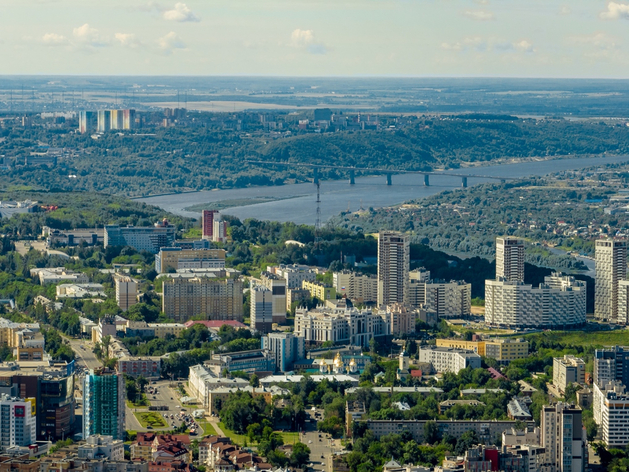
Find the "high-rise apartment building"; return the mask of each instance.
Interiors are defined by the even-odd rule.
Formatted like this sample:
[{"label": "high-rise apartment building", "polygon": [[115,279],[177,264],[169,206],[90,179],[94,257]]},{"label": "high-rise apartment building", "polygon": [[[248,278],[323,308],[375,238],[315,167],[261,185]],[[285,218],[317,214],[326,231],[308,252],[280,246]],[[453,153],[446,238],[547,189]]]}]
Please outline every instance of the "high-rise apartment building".
[{"label": "high-rise apartment building", "polygon": [[262,272],[260,279],[255,282],[267,288],[272,292],[273,308],[273,323],[283,324],[286,322],[287,302],[286,280],[278,275],[268,272]]},{"label": "high-rise apartment building", "polygon": [[132,226],[122,227],[118,225],[106,225],[104,233],[104,247],[113,246],[128,246],[132,247],[138,251],[147,251],[155,254],[159,252],[162,247],[172,247],[174,244],[177,230],[175,226],[170,225],[165,218],[162,222],[157,223],[151,227],[138,227]]},{"label": "high-rise apartment building", "polygon": [[92,111],[79,111],[79,132],[82,134],[97,130],[97,113]]},{"label": "high-rise apartment building", "polygon": [[603,440],[608,447],[620,447],[624,448],[629,442],[629,416],[626,414],[629,409],[629,395],[627,394],[625,385],[618,381],[607,381],[599,384],[595,383],[593,386],[593,416]]},{"label": "high-rise apartment building", "polygon": [[105,133],[111,129],[111,110],[99,110],[97,113],[97,131],[100,133]]},{"label": "high-rise apartment building", "polygon": [[566,327],[573,327],[585,324],[586,320],[586,282],[577,280],[573,277],[559,274],[551,274],[537,289],[520,281],[490,280],[485,280],[485,322],[493,326],[541,328]]},{"label": "high-rise apartment building", "polygon": [[594,355],[593,364],[593,380],[595,384],[605,384],[614,381],[620,381],[625,385],[629,385],[629,351],[619,346],[596,350]]},{"label": "high-rise apartment building", "polygon": [[0,449],[5,452],[9,447],[20,446],[29,446],[35,443],[36,439],[36,398],[22,399],[4,394],[0,398]]},{"label": "high-rise apartment building", "polygon": [[403,233],[384,231],[380,231],[378,241],[378,268],[377,272],[378,280],[378,298],[377,302],[378,306],[384,306],[399,303],[405,305],[409,305],[409,284],[410,254],[409,237]]},{"label": "high-rise apartment building", "polygon": [[627,245],[626,241],[609,238],[596,241],[595,252],[596,263],[595,298],[595,316],[597,319],[617,322],[619,317],[618,303],[619,299],[618,293],[620,281],[625,280],[627,271]]},{"label": "high-rise apartment building", "polygon": [[206,319],[213,320],[230,320],[243,321],[243,282],[237,278],[217,277],[173,277],[163,281],[162,311],[176,322],[185,322],[195,316],[202,316]]},{"label": "high-rise apartment building", "polygon": [[555,385],[561,393],[565,393],[567,386],[577,383],[581,385],[585,385],[585,362],[580,358],[570,355],[564,355],[564,358],[553,358],[553,385]]},{"label": "high-rise apartment building", "polygon": [[498,237],[496,240],[496,279],[502,278],[508,281],[524,281],[524,260],[525,256],[524,241],[521,239],[510,237]]},{"label": "high-rise apartment building", "polygon": [[110,119],[111,117],[110,126],[110,130],[120,130],[124,129],[124,114],[123,110],[110,110]]},{"label": "high-rise apartment building", "polygon": [[135,128],[136,114],[135,110],[133,109],[124,109],[126,110],[122,110],[123,116],[123,129],[128,130],[133,129]]},{"label": "high-rise apartment building", "polygon": [[545,448],[549,463],[555,472],[583,472],[587,471],[588,459],[587,441],[582,422],[582,410],[578,407],[560,402],[554,405],[543,407],[540,414],[541,446]]},{"label": "high-rise apartment building", "polygon": [[622,324],[629,325],[629,280],[620,280],[618,284],[618,313],[616,321],[617,323]]},{"label": "high-rise apartment building", "polygon": [[316,271],[309,267],[309,266],[297,264],[292,264],[290,265],[267,266],[267,271],[284,278],[286,281],[288,289],[301,289],[303,281],[316,281]]},{"label": "high-rise apartment building", "polygon": [[74,373],[69,373],[67,369],[44,372],[39,379],[39,387],[40,405],[38,411],[38,432],[41,437],[52,440],[66,438],[70,436],[74,433],[75,423],[75,412],[76,404],[74,395],[75,377]]},{"label": "high-rise apartment building", "polygon": [[172,272],[183,269],[219,269],[225,267],[225,250],[221,249],[184,249],[180,247],[162,247],[159,252],[155,257],[155,270],[159,273],[165,273]]},{"label": "high-rise apartment building", "polygon": [[228,225],[227,221],[223,221],[218,214],[218,218],[215,218],[213,222],[213,228],[212,241],[217,242],[226,242],[228,234],[227,231]]},{"label": "high-rise apartment building", "polygon": [[262,337],[262,349],[268,350],[275,359],[276,366],[279,371],[284,372],[293,370],[294,363],[305,358],[305,339],[292,333],[270,333]]},{"label": "high-rise apartment building", "polygon": [[96,371],[91,371],[84,377],[83,384],[83,438],[86,439],[90,436],[97,434],[111,436],[115,439],[124,439],[125,425],[125,385],[123,375],[104,369]]},{"label": "high-rise apartment building", "polygon": [[212,240],[214,224],[214,219],[217,219],[219,214],[218,210],[202,210],[202,238],[205,239]]},{"label": "high-rise apartment building", "polygon": [[266,287],[261,285],[256,285],[250,289],[250,311],[250,319],[252,328],[262,333],[269,333],[272,331],[273,317],[273,292]]},{"label": "high-rise apartment building", "polygon": [[337,293],[359,303],[377,303],[378,278],[372,275],[360,274],[346,270],[333,273],[333,285]]},{"label": "high-rise apartment building", "polygon": [[116,293],[116,301],[119,307],[124,311],[128,310],[132,306],[138,303],[137,297],[138,295],[138,282],[134,279],[128,276],[119,275],[117,274],[114,278]]}]

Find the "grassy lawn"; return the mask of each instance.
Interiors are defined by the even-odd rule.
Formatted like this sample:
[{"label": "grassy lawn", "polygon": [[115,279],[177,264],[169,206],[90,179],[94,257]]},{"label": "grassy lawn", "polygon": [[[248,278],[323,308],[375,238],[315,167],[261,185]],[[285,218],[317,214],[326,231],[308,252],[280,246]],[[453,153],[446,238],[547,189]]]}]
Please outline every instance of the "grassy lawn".
[{"label": "grassy lawn", "polygon": [[629,344],[629,330],[624,330],[588,332],[580,331],[559,331],[539,333],[523,336],[518,336],[528,339],[542,339],[570,345],[593,346],[600,346],[625,345]]},{"label": "grassy lawn", "polygon": [[144,393],[140,398],[136,399],[136,402],[132,402],[128,399],[127,398],[126,403],[129,408],[148,408],[149,405],[150,407],[150,403]]},{"label": "grassy lawn", "polygon": [[203,430],[203,435],[218,435],[218,434],[212,423],[211,423],[206,420],[198,420],[197,422]]},{"label": "grassy lawn", "polygon": [[153,428],[163,428],[168,426],[161,415],[155,412],[140,412],[134,414],[138,420],[143,427],[151,426]]},{"label": "grassy lawn", "polygon": [[299,442],[299,433],[297,432],[281,432],[279,433],[282,437],[285,445],[286,444],[291,444],[291,445],[296,443]]},{"label": "grassy lawn", "polygon": [[238,434],[231,430],[227,428],[223,422],[219,422],[218,426],[225,434],[228,437],[232,440],[232,442],[241,446],[245,444],[246,441],[248,445],[248,440],[246,436]]}]

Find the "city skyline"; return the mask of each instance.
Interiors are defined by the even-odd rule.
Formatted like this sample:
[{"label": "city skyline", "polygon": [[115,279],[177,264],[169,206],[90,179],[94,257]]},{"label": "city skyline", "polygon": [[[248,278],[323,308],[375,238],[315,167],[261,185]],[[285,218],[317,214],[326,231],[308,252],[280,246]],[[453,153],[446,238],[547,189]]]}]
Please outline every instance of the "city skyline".
[{"label": "city skyline", "polygon": [[221,2],[178,1],[82,2],[74,0],[0,0],[6,14],[0,19],[0,37],[6,74],[151,75],[367,76],[474,77],[590,77],[613,78],[627,77],[626,67],[628,63],[626,22],[629,18],[629,3],[622,1],[527,1],[456,0],[438,1],[345,0],[291,1],[285,0]]}]

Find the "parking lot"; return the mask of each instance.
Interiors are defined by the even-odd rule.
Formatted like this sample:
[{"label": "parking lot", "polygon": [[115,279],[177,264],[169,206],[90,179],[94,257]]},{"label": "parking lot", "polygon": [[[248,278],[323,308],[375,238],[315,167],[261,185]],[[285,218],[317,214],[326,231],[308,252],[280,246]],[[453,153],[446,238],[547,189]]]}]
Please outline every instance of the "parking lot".
[{"label": "parking lot", "polygon": [[[167,425],[165,428],[149,428],[157,430],[170,430],[181,425],[185,421],[190,425],[194,424],[187,421],[197,407],[184,407],[179,400],[179,395],[176,389],[176,383],[172,384],[170,380],[161,380],[157,381],[151,381],[146,388],[146,396],[151,406],[156,407],[168,407],[165,411],[153,411],[163,417]],[[129,408],[127,405],[126,422],[126,428],[138,431],[144,431],[148,428],[143,428],[132,413],[140,411],[147,411],[148,407],[136,408]],[[174,384],[174,388],[170,386]]]}]

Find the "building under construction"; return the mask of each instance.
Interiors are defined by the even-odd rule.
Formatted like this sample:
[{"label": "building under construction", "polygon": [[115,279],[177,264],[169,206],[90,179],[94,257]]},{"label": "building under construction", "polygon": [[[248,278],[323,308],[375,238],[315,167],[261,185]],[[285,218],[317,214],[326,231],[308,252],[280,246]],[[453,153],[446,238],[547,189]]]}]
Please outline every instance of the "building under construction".
[{"label": "building under construction", "polygon": [[125,386],[123,376],[109,369],[103,368],[89,373],[85,377],[83,383],[83,439],[96,434],[111,436],[115,439],[124,439],[125,423]]}]

